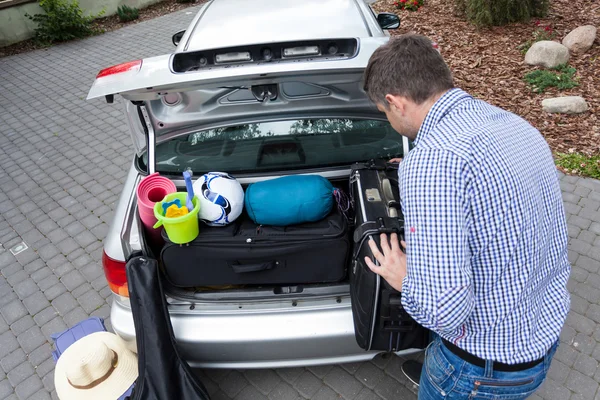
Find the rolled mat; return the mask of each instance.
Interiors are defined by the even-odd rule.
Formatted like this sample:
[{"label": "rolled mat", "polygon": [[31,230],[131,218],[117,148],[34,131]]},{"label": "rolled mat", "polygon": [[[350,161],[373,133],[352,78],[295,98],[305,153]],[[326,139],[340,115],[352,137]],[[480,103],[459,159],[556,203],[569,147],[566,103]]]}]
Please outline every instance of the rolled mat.
[{"label": "rolled mat", "polygon": [[158,229],[154,229],[153,227],[157,220],[154,214],[154,207],[155,203],[162,201],[166,195],[177,191],[175,184],[167,178],[160,176],[157,171],[141,180],[137,188],[137,202],[140,218],[144,226],[147,233],[151,236],[154,241],[159,242],[162,240],[161,235],[162,227]]}]

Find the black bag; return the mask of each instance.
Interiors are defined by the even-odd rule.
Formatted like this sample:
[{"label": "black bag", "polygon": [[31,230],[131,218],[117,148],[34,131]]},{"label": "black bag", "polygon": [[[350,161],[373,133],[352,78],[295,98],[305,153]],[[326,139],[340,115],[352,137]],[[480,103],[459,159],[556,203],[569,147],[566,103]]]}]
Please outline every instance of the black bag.
[{"label": "black bag", "polygon": [[230,285],[247,285],[292,284],[337,282],[345,279],[350,249],[350,242],[347,221],[335,206],[330,215],[321,221],[284,227],[256,225],[245,213],[230,225],[223,227],[211,227],[201,224],[199,236],[186,246],[171,243],[165,233],[166,244],[161,253],[161,259],[167,280],[176,287],[184,287]]},{"label": "black bag", "polygon": [[126,264],[126,269],[130,299],[136,334],[138,358],[138,367],[139,375],[137,379],[130,400],[163,400],[167,399],[190,400],[210,400],[209,395],[202,383],[196,377],[186,362],[182,360],[176,347],[172,327],[165,300],[156,260],[140,257],[134,257]]},{"label": "black bag", "polygon": [[397,165],[380,162],[353,164],[350,183],[355,213],[354,247],[350,281],[351,297],[356,339],[360,347],[366,350],[381,350],[392,352],[413,348],[418,349],[425,348],[429,340],[429,331],[418,324],[406,313],[401,304],[401,293],[394,289],[382,278],[371,271],[364,261],[365,256],[373,257],[367,242],[371,236],[379,246],[381,233],[397,233],[402,240],[404,227],[399,200],[397,173]]}]

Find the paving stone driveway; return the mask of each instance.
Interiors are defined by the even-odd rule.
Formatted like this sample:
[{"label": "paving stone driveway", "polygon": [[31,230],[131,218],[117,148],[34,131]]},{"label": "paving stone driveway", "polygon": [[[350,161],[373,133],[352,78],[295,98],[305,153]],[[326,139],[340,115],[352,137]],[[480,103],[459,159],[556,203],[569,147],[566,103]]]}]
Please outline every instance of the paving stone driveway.
[{"label": "paving stone driveway", "polygon": [[[186,27],[197,7],[85,40],[6,58],[0,60],[0,399],[55,399],[50,335],[90,316],[108,317],[110,296],[101,267],[101,247],[132,156],[130,141],[118,104],[84,100],[96,73],[105,66],[172,51],[171,34]],[[545,384],[533,398],[556,399],[599,399],[600,317],[600,181],[564,176],[561,181],[569,221],[570,253],[573,269],[569,287],[572,293],[572,310],[562,334],[562,341]],[[407,384],[399,369],[402,360],[393,356],[366,363],[324,367],[252,371],[206,370],[200,372],[214,399],[362,399],[415,399],[414,388]],[[22,241],[29,247],[15,256],[11,253]]]}]

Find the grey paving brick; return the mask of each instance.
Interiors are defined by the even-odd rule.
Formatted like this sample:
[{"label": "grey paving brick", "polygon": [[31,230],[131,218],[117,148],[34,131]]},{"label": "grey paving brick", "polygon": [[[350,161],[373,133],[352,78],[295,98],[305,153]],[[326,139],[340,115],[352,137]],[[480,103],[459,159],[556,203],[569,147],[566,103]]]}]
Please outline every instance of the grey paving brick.
[{"label": "grey paving brick", "polygon": [[591,220],[582,217],[577,215],[572,215],[568,218],[568,222],[573,225],[577,226],[582,229],[587,229],[589,228],[591,224]]},{"label": "grey paving brick", "polygon": [[20,265],[15,261],[14,263],[8,266],[3,268],[0,272],[4,277],[8,278],[17,273],[24,270],[23,269],[21,265]]},{"label": "grey paving brick", "polygon": [[575,291],[582,297],[588,301],[592,303],[596,303],[596,302],[600,301],[600,290],[595,288],[589,284],[585,283],[578,283],[575,287]]},{"label": "grey paving brick", "polygon": [[302,368],[283,368],[276,371],[282,379],[289,383],[293,385],[295,382],[304,371]]},{"label": "grey paving brick", "polygon": [[14,392],[14,390],[12,386],[8,380],[4,379],[5,380],[0,381],[0,398],[5,399]]},{"label": "grey paving brick", "polygon": [[574,328],[579,332],[586,335],[590,335],[594,332],[595,324],[592,320],[586,317],[580,315],[572,311],[567,317],[567,323]]},{"label": "grey paving brick", "polygon": [[9,329],[9,325],[6,323],[2,317],[0,317],[0,333],[3,333]]},{"label": "grey paving brick", "polygon": [[48,219],[38,224],[37,225],[37,229],[42,233],[47,236],[52,232],[59,228],[58,224],[51,219]]},{"label": "grey paving brick", "polygon": [[55,363],[53,359],[54,358],[49,358],[44,361],[36,368],[34,368],[37,374],[40,378],[54,371]]},{"label": "grey paving brick", "polygon": [[10,354],[6,356],[1,359],[0,363],[4,372],[8,373],[12,370],[20,365],[28,359],[22,349],[18,348]]},{"label": "grey paving brick", "polygon": [[61,281],[69,291],[71,291],[77,288],[85,282],[84,278],[78,270],[73,270],[61,277]]},{"label": "grey paving brick", "polygon": [[98,241],[98,240],[92,233],[88,231],[84,231],[76,236],[76,240],[81,246],[85,247],[93,243],[94,242]]},{"label": "grey paving brick", "polygon": [[595,240],[596,240],[598,236],[595,234],[587,230],[585,231],[580,231],[582,232],[578,235],[578,239],[584,242],[591,244],[593,244]]},{"label": "grey paving brick", "polygon": [[580,233],[582,231],[580,227],[572,224],[568,224],[568,233],[569,237],[573,238],[577,238]]},{"label": "grey paving brick", "polygon": [[575,279],[578,282],[582,282],[582,283],[586,281],[590,274],[588,271],[576,265],[572,265],[571,268],[571,278]]},{"label": "grey paving brick", "polygon": [[579,205],[578,205],[571,203],[568,202],[564,203],[565,210],[567,213],[577,215],[580,211],[583,208]]},{"label": "grey paving brick", "polygon": [[16,293],[19,297],[22,300],[39,290],[38,286],[36,284],[32,279],[29,278],[15,285],[14,289]]},{"label": "grey paving brick", "polygon": [[71,327],[87,318],[89,314],[84,311],[81,307],[77,307],[66,314],[63,318],[64,321],[67,326]]},{"label": "grey paving brick", "polygon": [[262,394],[268,395],[282,380],[274,371],[270,370],[247,370],[244,374],[248,381],[258,389]]},{"label": "grey paving brick", "polygon": [[15,389],[15,391],[19,399],[29,399],[32,395],[44,387],[40,379],[37,375],[33,375],[28,378],[17,386]]},{"label": "grey paving brick", "polygon": [[326,386],[323,386],[315,395],[312,400],[338,400],[342,397],[330,388]]},{"label": "grey paving brick", "polygon": [[416,396],[404,386],[394,379],[386,375],[380,383],[376,386],[375,391],[381,397],[386,400],[407,399],[416,399]]},{"label": "grey paving brick", "polygon": [[580,354],[577,359],[574,365],[574,369],[589,377],[593,377],[598,367],[598,361],[593,358],[589,356],[584,354]]},{"label": "grey paving brick", "polygon": [[34,315],[41,311],[50,305],[50,304],[45,295],[45,294],[39,291],[26,298],[23,302],[24,305],[30,314]]},{"label": "grey paving brick", "polygon": [[83,267],[79,268],[82,274],[88,282],[92,282],[93,281],[97,278],[101,276],[104,276],[102,267],[96,263],[90,262],[91,263]]},{"label": "grey paving brick", "polygon": [[62,294],[56,298],[52,302],[52,306],[58,311],[60,315],[64,315],[70,311],[77,307],[78,304],[71,294],[67,292]]},{"label": "grey paving brick", "polygon": [[29,400],[50,400],[52,399],[50,394],[46,391],[43,389],[42,389],[37,392],[30,396],[29,395]]},{"label": "grey paving brick", "polygon": [[597,273],[600,268],[600,261],[595,260],[586,256],[580,256],[577,261],[577,266],[579,266],[587,270],[587,271]]},{"label": "grey paving brick", "polygon": [[19,384],[24,381],[29,377],[35,374],[33,367],[26,361],[18,366],[12,369],[7,375],[7,377],[13,387],[15,387]]},{"label": "grey paving brick", "polygon": [[19,320],[11,325],[10,328],[16,337],[17,336],[25,331],[34,325],[35,325],[35,323],[33,319],[30,315],[26,315]]},{"label": "grey paving brick", "polygon": [[89,291],[77,299],[77,300],[86,313],[91,313],[98,309],[106,304],[106,302],[97,292],[93,291]]},{"label": "grey paving brick", "polygon": [[339,365],[350,374],[352,375],[360,368],[361,364],[362,363],[345,363]]},{"label": "grey paving brick", "polygon": [[571,396],[571,392],[565,387],[560,385],[551,379],[546,379],[542,386],[536,393],[540,395],[542,398],[550,400],[563,400],[567,399]]},{"label": "grey paving brick", "polygon": [[293,389],[290,385],[284,382],[282,382],[274,388],[269,395],[268,398],[272,400],[297,400],[300,396],[297,391]]},{"label": "grey paving brick", "polygon": [[356,379],[369,388],[372,389],[376,387],[384,377],[384,372],[371,363],[362,363],[360,367],[355,374]]},{"label": "grey paving brick", "polygon": [[0,359],[11,353],[19,347],[19,344],[14,335],[11,331],[7,331],[0,335]]},{"label": "grey paving brick", "polygon": [[56,244],[56,246],[60,252],[61,253],[66,256],[72,252],[80,247],[80,246],[74,239],[70,238],[65,238],[65,239]]},{"label": "grey paving brick", "polygon": [[593,380],[594,379],[588,377],[577,371],[572,370],[566,382],[566,387],[574,392],[582,395],[586,398],[593,398],[598,388],[598,383]]},{"label": "grey paving brick", "polygon": [[37,271],[46,266],[46,265],[43,260],[39,259],[41,258],[36,258],[30,262],[25,265],[24,266],[24,271],[28,273],[29,274],[31,274]]},{"label": "grey paving brick", "polygon": [[9,325],[15,322],[27,314],[27,310],[19,300],[15,300],[0,308],[0,313],[4,319]]},{"label": "grey paving brick", "polygon": [[596,342],[592,337],[581,333],[578,333],[573,341],[573,347],[577,349],[580,352],[587,355],[591,354],[595,348]]},{"label": "grey paving brick", "polygon": [[561,344],[558,348],[555,354],[555,358],[570,367],[572,367],[577,358],[580,353],[570,346],[569,345]]},{"label": "grey paving brick", "polygon": [[557,359],[553,359],[550,367],[548,371],[548,377],[552,379],[559,384],[563,384],[566,380],[570,372],[571,368],[566,365]]},{"label": "grey paving brick", "polygon": [[225,381],[220,384],[220,387],[223,392],[231,398],[233,398],[239,393],[247,386],[248,386],[248,382],[240,372],[236,371],[232,371],[227,377]]},{"label": "grey paving brick", "polygon": [[43,260],[47,262],[57,255],[59,252],[57,248],[52,244],[47,244],[38,251],[39,256]]},{"label": "grey paving brick", "polygon": [[46,290],[44,292],[45,297],[50,301],[54,301],[57,298],[63,294],[67,292],[67,290],[63,284],[59,282],[57,283]]},{"label": "grey paving brick", "polygon": [[578,186],[573,193],[579,196],[583,197],[587,197],[591,192],[592,191],[588,188]]},{"label": "grey paving brick", "polygon": [[45,343],[30,353],[27,358],[37,372],[37,367],[47,360],[50,359],[53,363],[52,353],[52,349],[49,343]]},{"label": "grey paving brick", "polygon": [[310,372],[307,370],[295,381],[294,387],[301,395],[308,399],[312,398],[319,389],[323,386],[323,382],[316,377]]},{"label": "grey paving brick", "polygon": [[336,365],[324,378],[324,382],[346,399],[354,399],[362,389],[362,385],[351,375]]},{"label": "grey paving brick", "polygon": [[312,366],[308,367],[308,371],[309,370],[316,376],[321,379],[322,379],[330,372],[333,367],[333,365],[320,365],[318,366]]},{"label": "grey paving brick", "polygon": [[237,400],[266,400],[267,398],[266,396],[260,393],[257,389],[250,385],[246,387],[234,398]]},{"label": "grey paving brick", "polygon": [[55,394],[54,389],[55,389],[54,382],[54,375],[55,374],[51,373],[43,377],[42,380],[44,387],[48,392],[50,392],[54,393],[54,397],[52,398],[58,399]]},{"label": "grey paving brick", "polygon": [[22,349],[27,353],[29,353],[37,348],[46,342],[46,338],[44,337],[40,329],[37,325],[30,328],[18,336],[17,339]]},{"label": "grey paving brick", "polygon": [[51,335],[57,333],[64,331],[68,328],[61,317],[57,316],[52,320],[43,325],[41,329],[41,332],[45,337],[48,341],[51,341]]}]

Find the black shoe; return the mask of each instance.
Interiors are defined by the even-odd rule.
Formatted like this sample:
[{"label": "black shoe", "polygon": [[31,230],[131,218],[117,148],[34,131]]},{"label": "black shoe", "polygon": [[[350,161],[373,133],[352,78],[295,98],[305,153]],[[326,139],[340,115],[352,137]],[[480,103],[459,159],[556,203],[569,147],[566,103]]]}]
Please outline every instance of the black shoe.
[{"label": "black shoe", "polygon": [[423,364],[415,360],[407,360],[402,364],[401,369],[404,374],[408,379],[410,381],[417,386],[419,385]]}]

